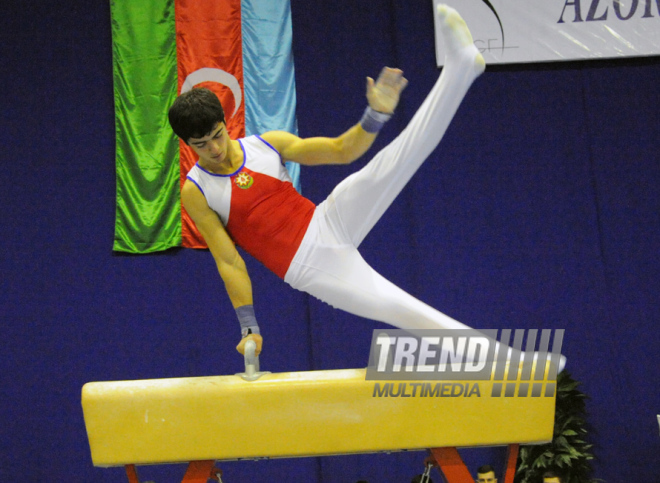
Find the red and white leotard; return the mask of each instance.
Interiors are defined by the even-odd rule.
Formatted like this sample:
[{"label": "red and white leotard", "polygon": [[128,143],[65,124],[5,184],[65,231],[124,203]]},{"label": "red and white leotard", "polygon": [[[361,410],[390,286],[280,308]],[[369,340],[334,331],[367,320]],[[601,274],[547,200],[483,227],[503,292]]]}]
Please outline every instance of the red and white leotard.
[{"label": "red and white leotard", "polygon": [[472,41],[465,42],[466,35],[458,31],[461,23],[448,21],[459,14],[444,14],[442,31],[446,46],[445,66],[440,77],[422,105],[403,132],[364,166],[337,185],[328,198],[317,206],[297,193],[276,149],[256,135],[239,140],[244,153],[244,163],[238,171],[229,175],[219,175],[207,172],[197,165],[188,173],[188,178],[197,185],[204,194],[210,207],[219,215],[233,240],[297,290],[303,291],[335,307],[359,316],[384,322],[403,329],[467,329],[470,328],[415,298],[381,276],[360,255],[358,248],[365,237],[424,161],[439,143],[460,103],[473,81],[484,69],[483,60]]},{"label": "red and white leotard", "polygon": [[472,42],[448,56],[440,78],[410,123],[396,139],[378,153],[361,169],[339,183],[325,201],[317,206],[297,193],[278,153],[260,137],[252,136],[240,140],[245,162],[238,171],[230,175],[218,175],[205,171],[197,165],[187,175],[203,192],[209,205],[220,217],[233,240],[297,290],[303,291],[335,307],[359,316],[384,322],[405,329],[464,329],[468,327],[425,304],[394,285],[379,274],[363,259],[358,250],[362,241],[420,166],[440,141],[470,84],[483,70],[483,63],[474,62],[480,54]]},{"label": "red and white leotard", "polygon": [[307,229],[316,206],[297,192],[278,152],[259,136],[250,136],[239,140],[244,156],[244,162],[236,172],[226,175],[212,173],[195,164],[186,177],[197,185],[204,195],[210,208],[217,213],[234,242],[283,279]]}]

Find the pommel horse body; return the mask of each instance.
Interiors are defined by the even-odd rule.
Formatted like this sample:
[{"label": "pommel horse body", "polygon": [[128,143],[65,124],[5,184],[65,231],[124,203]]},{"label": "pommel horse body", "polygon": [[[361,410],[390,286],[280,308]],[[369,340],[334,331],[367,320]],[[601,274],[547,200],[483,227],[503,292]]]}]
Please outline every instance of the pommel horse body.
[{"label": "pommel horse body", "polygon": [[[221,479],[213,463],[218,460],[277,458],[387,452],[403,450],[432,450],[428,462],[438,466],[450,483],[473,482],[472,478],[457,452],[456,447],[509,445],[505,482],[512,483],[519,444],[538,444],[550,441],[553,433],[555,397],[491,397],[494,381],[479,381],[478,395],[451,397],[451,391],[433,383],[413,385],[409,382],[365,380],[366,369],[351,369],[284,373],[261,373],[246,356],[246,373],[238,375],[88,383],[82,389],[82,404],[93,464],[99,467],[125,466],[130,483],[139,483],[134,465],[191,462],[183,482],[206,482],[210,478]],[[450,384],[474,387],[475,381],[444,381]],[[259,421],[258,431],[246,424],[247,420]]]}]

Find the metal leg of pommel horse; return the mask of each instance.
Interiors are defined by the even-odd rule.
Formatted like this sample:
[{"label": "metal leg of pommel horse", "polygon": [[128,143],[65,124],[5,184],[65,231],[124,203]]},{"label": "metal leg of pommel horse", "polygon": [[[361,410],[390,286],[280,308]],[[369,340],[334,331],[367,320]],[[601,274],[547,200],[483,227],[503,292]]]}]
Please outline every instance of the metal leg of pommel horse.
[{"label": "metal leg of pommel horse", "polygon": [[[456,448],[451,447],[445,448],[434,448],[430,450],[431,452],[430,463],[436,465],[448,483],[473,483],[474,479],[459,454]],[[505,483],[513,483],[515,474],[519,448],[519,444],[509,444],[507,451],[507,455],[502,481]]]}]

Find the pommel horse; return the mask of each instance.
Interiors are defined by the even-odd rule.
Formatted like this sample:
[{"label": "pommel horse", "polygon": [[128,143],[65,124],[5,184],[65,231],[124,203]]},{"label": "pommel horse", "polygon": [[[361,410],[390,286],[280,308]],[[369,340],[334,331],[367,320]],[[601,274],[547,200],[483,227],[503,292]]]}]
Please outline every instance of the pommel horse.
[{"label": "pommel horse", "polygon": [[[389,392],[383,388],[388,381],[365,380],[366,369],[351,369],[284,373],[261,373],[251,345],[246,352],[246,372],[239,375],[89,383],[82,388],[82,404],[93,464],[98,467],[125,466],[129,483],[139,483],[136,465],[191,462],[182,482],[206,483],[210,479],[221,481],[221,472],[213,466],[219,460],[278,458],[419,450],[432,452],[424,463],[436,465],[449,483],[466,483],[474,481],[456,448],[482,446],[509,446],[504,478],[505,483],[513,483],[519,444],[541,444],[551,440],[553,434],[556,388],[551,362],[546,365],[544,380],[533,383],[543,385],[543,391],[523,391],[523,382],[508,377],[501,383],[491,380],[479,381],[479,395],[451,397],[451,391],[433,383],[416,385],[390,380]],[[245,419],[259,420],[260,431],[246,431]],[[505,389],[508,397],[496,397],[498,383]],[[444,381],[451,384],[474,385],[476,381]]]}]

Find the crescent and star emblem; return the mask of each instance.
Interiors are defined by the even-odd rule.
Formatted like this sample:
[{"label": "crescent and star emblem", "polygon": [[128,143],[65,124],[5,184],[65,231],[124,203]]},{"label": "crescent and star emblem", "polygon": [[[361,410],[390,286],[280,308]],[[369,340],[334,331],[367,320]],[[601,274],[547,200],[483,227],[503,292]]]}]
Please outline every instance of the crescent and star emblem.
[{"label": "crescent and star emblem", "polygon": [[196,70],[187,76],[181,88],[181,94],[190,90],[195,86],[203,82],[215,82],[224,85],[230,89],[233,95],[235,102],[235,108],[232,117],[238,110],[242,101],[242,95],[240,85],[235,76],[223,70],[215,68],[205,68],[207,67]]}]

